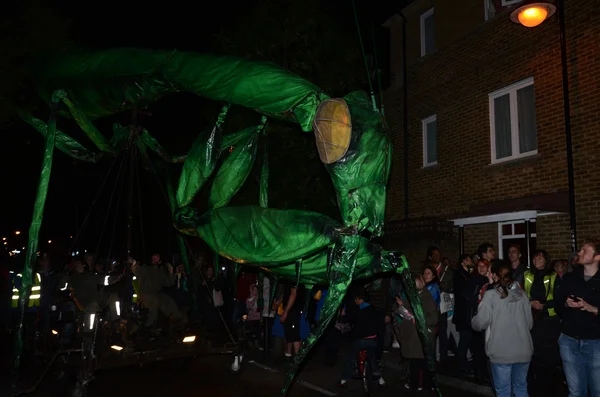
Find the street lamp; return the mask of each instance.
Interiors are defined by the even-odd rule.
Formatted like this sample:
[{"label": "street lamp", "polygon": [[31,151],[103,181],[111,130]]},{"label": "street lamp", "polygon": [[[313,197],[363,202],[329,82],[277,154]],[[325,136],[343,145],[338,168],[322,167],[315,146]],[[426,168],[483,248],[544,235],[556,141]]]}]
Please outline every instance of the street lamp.
[{"label": "street lamp", "polygon": [[557,12],[559,20],[560,42],[562,74],[565,138],[566,144],[569,196],[569,210],[571,234],[571,244],[572,252],[576,252],[577,248],[576,218],[575,192],[571,124],[570,101],[569,93],[568,70],[566,44],[566,33],[564,11],[564,0],[556,0],[556,6],[548,1],[526,1],[520,6],[511,12],[510,19],[514,22],[530,28],[538,26]]},{"label": "street lamp", "polygon": [[21,233],[18,229],[16,232],[15,230],[15,235],[20,235]]}]

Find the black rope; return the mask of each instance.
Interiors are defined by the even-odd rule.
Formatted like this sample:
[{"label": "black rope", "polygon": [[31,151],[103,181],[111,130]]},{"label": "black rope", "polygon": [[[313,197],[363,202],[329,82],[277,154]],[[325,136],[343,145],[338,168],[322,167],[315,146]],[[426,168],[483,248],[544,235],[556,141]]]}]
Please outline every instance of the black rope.
[{"label": "black rope", "polygon": [[[194,267],[198,272],[204,284],[208,290],[208,285],[202,271],[198,268],[198,264],[197,257],[194,253],[188,241],[184,237],[184,241],[188,249],[189,253],[194,261],[195,265]],[[160,182],[160,180],[154,167],[151,162],[149,162],[154,175],[155,175],[161,191],[170,209],[170,201]],[[236,342],[220,310],[217,310],[224,326],[232,343],[233,343],[235,346]],[[211,300],[214,308],[214,298],[212,294],[212,291],[208,291]]]},{"label": "black rope", "polygon": [[[217,310],[224,326],[232,343],[236,346],[236,342],[233,336],[221,311],[216,308],[214,298],[212,291],[208,290],[208,285],[207,281],[202,272],[198,267],[197,257],[192,250],[190,245],[186,238],[184,241],[194,261],[195,265],[194,267],[199,274],[202,280],[204,286],[205,286],[209,293],[210,298],[214,308]],[[216,274],[217,269],[215,269]]]},{"label": "black rope", "polygon": [[99,251],[106,227],[106,225],[110,211],[114,198],[114,197],[120,176],[127,158],[129,157],[129,146],[126,151],[122,158],[121,164],[118,171],[116,181],[112,191],[107,210],[105,221],[101,230],[101,234],[100,235],[95,253],[97,257]]},{"label": "black rope", "polygon": [[[108,277],[108,261],[111,255],[114,242],[114,236],[117,224],[119,211],[120,207],[120,203],[123,196],[122,192],[124,188],[125,176],[121,177],[121,184],[119,198],[118,198],[114,217],[113,226],[111,237],[108,250],[107,261],[104,271],[105,279]],[[100,326],[99,320],[94,329],[94,335],[92,339],[92,349],[91,353],[93,358],[93,354],[97,337],[98,329]],[[119,176],[121,173],[123,165],[128,158],[131,154],[131,141],[124,156],[123,155],[124,162],[123,160],[121,168],[119,171]],[[103,303],[103,296],[106,286],[106,282],[104,282],[101,289],[100,294],[99,303]],[[113,194],[110,201],[109,210],[112,203],[118,182],[118,176],[117,181],[113,190]],[[100,247],[100,243],[98,244],[98,251]]]},{"label": "black rope", "polygon": [[78,228],[74,236],[73,241],[69,250],[66,255],[65,263],[62,268],[61,273],[63,272],[67,264],[70,254],[75,248],[79,242],[80,237],[81,237],[89,219],[92,212],[105,186],[107,181],[113,170],[116,164],[118,158],[115,157],[108,172],[106,174],[89,209],[82,223]]},{"label": "black rope", "polygon": [[[145,239],[144,232],[143,216],[142,205],[142,199],[141,197],[142,193],[140,187],[139,166],[139,162],[135,160],[135,175],[137,188],[138,198],[138,204],[140,221],[140,225],[141,229],[140,229],[142,245],[142,254],[145,259],[146,257]],[[132,181],[129,182],[132,183]]]}]

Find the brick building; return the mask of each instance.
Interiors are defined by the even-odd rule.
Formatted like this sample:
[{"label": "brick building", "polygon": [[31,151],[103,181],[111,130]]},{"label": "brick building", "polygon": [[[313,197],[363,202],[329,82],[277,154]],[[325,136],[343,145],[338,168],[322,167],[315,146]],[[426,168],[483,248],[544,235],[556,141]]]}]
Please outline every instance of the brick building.
[{"label": "brick building", "polygon": [[[406,23],[407,116],[409,137],[408,154],[408,241],[405,237],[404,119],[402,65],[403,19],[398,12],[385,23],[390,32],[392,85],[385,93],[386,115],[392,131],[395,152],[388,196],[386,246],[406,252],[413,263],[424,258],[426,246],[432,243],[441,244],[444,254],[455,260],[461,248],[471,254],[481,242],[488,241],[495,245],[500,256],[506,257],[508,245],[516,241],[526,250],[528,233],[530,249],[545,248],[555,258],[566,258],[570,251],[570,231],[568,209],[568,186],[564,126],[559,26],[556,14],[536,28],[526,28],[510,21],[510,12],[520,0],[415,0],[402,10]],[[600,205],[600,0],[567,0],[565,13],[571,108],[578,240],[599,235]]]}]

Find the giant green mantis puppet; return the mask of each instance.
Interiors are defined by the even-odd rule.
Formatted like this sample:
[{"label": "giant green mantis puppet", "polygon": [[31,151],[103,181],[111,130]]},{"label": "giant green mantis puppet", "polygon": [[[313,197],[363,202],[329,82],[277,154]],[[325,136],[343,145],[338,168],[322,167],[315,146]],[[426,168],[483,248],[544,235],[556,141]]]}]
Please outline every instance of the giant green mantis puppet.
[{"label": "giant green mantis puppet", "polygon": [[[21,117],[46,137],[46,143],[43,166],[29,239],[23,285],[31,281],[31,266],[35,255],[52,161],[54,147],[77,159],[94,162],[104,154],[117,154],[132,140],[127,128],[115,125],[113,138],[109,140],[93,125],[93,120],[134,108],[141,108],[167,94],[186,91],[225,104],[213,128],[199,134],[187,156],[171,157],[146,130],[136,135],[133,142],[143,155],[153,151],[166,162],[184,162],[177,189],[170,189],[174,223],[179,231],[203,239],[215,252],[240,264],[258,266],[274,275],[305,284],[329,284],[329,293],[324,304],[319,327],[305,342],[286,378],[281,395],[286,394],[300,363],[334,317],[352,280],[381,272],[394,271],[401,275],[414,308],[420,337],[433,370],[432,352],[419,297],[411,278],[406,258],[402,255],[384,251],[363,235],[380,236],[383,231],[386,189],[392,154],[390,138],[381,115],[364,93],[354,92],[343,98],[331,99],[316,86],[293,74],[274,65],[227,57],[185,52],[135,49],[112,49],[107,51],[74,53],[59,56],[43,64],[37,73],[37,87],[41,96],[50,103],[51,112],[48,124],[25,112],[20,113]],[[320,158],[330,175],[337,195],[342,223],[317,213],[297,210],[280,210],[267,207],[268,158],[262,155],[260,206],[231,207],[227,205],[243,184],[254,166],[266,122],[270,117],[298,123],[304,132],[314,132]],[[223,136],[221,128],[230,105],[245,106],[264,115],[260,124]],[[56,123],[58,115],[72,117],[101,152],[93,153],[58,129]],[[216,172],[210,192],[209,211],[203,214],[189,206],[202,186]],[[21,290],[20,304],[24,307],[28,285]],[[230,151],[217,171],[217,160],[226,151]]]}]

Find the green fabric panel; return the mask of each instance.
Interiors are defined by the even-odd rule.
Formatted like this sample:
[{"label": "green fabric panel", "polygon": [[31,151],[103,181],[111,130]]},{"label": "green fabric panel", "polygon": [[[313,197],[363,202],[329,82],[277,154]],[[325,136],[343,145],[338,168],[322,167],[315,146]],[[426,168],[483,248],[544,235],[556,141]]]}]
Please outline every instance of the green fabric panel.
[{"label": "green fabric panel", "polygon": [[179,185],[176,194],[177,206],[180,207],[190,204],[195,196],[213,172],[220,154],[220,142],[221,128],[213,128],[200,134],[193,145],[185,160],[179,181]]},{"label": "green fabric panel", "polygon": [[178,210],[176,214],[176,223],[178,228],[185,230],[195,227],[197,234],[216,252],[238,263],[275,264],[291,262],[314,254],[332,244],[336,237],[337,222],[321,214],[296,210],[280,210],[255,206],[243,206],[239,207],[224,207],[212,210],[198,217],[189,207]]},{"label": "green fabric panel", "polygon": [[[302,266],[301,283],[308,284],[324,284],[329,283],[330,279],[328,269],[329,252],[326,248],[313,255],[305,257],[302,262]],[[368,277],[374,272],[381,271],[382,252],[379,246],[369,243],[368,239],[360,237],[359,242],[359,246],[356,254],[355,277]],[[296,282],[296,262],[280,265],[263,266],[264,269],[290,281]]]},{"label": "green fabric panel", "polygon": [[[82,145],[66,134],[56,129],[55,136],[55,146],[64,153],[76,159],[83,161],[95,163],[102,157],[101,154],[96,154],[88,150]],[[18,110],[18,114],[20,118],[39,132],[46,138],[48,130],[48,125],[41,120],[34,117],[30,114],[22,110]]]},{"label": "green fabric panel", "polygon": [[78,108],[70,99],[66,97],[62,99],[65,104],[69,109],[74,119],[79,126],[99,149],[104,152],[113,152],[112,148],[104,136],[94,125],[90,119],[85,112]]},{"label": "green fabric panel", "polygon": [[49,89],[57,86],[66,87],[75,105],[91,119],[113,114],[136,105],[143,105],[155,101],[168,92],[189,91],[212,100],[227,102],[257,110],[266,114],[285,118],[294,117],[305,131],[312,131],[311,125],[318,103],[327,97],[317,86],[288,71],[270,63],[250,61],[245,59],[188,52],[126,48],[117,48],[100,51],[83,51],[60,55],[40,63],[40,67],[36,74],[42,97],[48,99]]},{"label": "green fabric panel", "polygon": [[61,91],[57,91],[52,94],[51,113],[47,130],[44,152],[39,183],[33,210],[32,220],[29,228],[27,249],[25,257],[24,267],[22,273],[22,286],[20,290],[19,298],[20,320],[16,338],[15,355],[13,366],[15,377],[13,387],[16,387],[18,379],[17,377],[20,366],[24,340],[23,329],[25,309],[33,280],[33,271],[37,258],[39,235],[42,223],[45,204],[47,196],[53,160],[56,132],[56,120],[58,109],[59,99],[64,97],[65,93]]},{"label": "green fabric panel", "polygon": [[431,342],[420,297],[411,273],[409,263],[403,254],[399,259],[398,265],[396,271],[401,275],[404,287],[414,313],[416,326],[419,337],[432,379],[438,393],[441,396],[438,385],[435,366],[435,348]]},{"label": "green fabric panel", "polygon": [[387,130],[383,127],[380,114],[372,109],[369,100],[363,92],[356,92],[344,97],[349,107],[352,120],[352,138],[349,150],[343,158],[327,167],[337,192],[341,215],[346,226],[352,226],[357,225],[360,231],[366,229],[377,236],[382,235],[384,221],[386,188],[391,158],[391,141]]},{"label": "green fabric panel", "polygon": [[227,205],[243,185],[250,173],[254,165],[256,158],[258,135],[253,133],[246,142],[240,142],[225,160],[219,169],[210,192],[209,201],[209,208],[219,208]]}]

